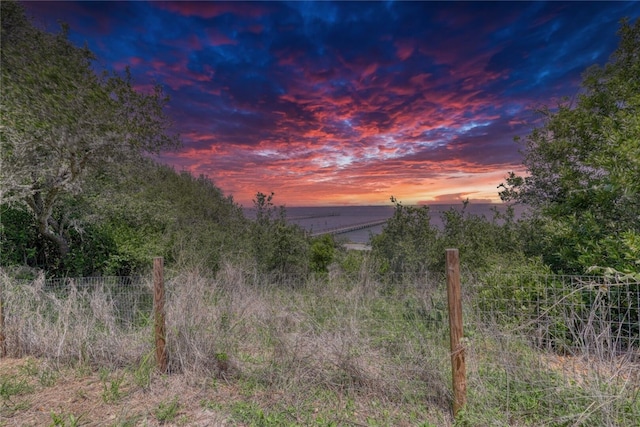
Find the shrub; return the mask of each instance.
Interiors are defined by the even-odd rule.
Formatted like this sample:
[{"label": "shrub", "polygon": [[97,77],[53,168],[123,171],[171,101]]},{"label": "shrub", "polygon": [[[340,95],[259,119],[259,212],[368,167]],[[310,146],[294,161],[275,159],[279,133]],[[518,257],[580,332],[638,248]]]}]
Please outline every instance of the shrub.
[{"label": "shrub", "polygon": [[312,272],[326,273],[330,264],[333,261],[335,252],[335,242],[332,236],[328,234],[313,238],[312,241],[310,251],[310,266]]}]

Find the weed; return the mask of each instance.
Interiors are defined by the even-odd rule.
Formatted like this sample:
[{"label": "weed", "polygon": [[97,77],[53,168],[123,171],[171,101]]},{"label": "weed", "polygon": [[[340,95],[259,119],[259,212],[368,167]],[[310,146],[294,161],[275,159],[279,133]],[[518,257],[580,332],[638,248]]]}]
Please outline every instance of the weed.
[{"label": "weed", "polygon": [[101,395],[102,399],[105,403],[114,403],[120,400],[124,396],[124,392],[121,388],[124,382],[125,378],[125,374],[118,375],[113,378],[110,378],[110,374],[106,370],[102,369],[100,371],[100,379],[103,384],[103,391]]},{"label": "weed", "polygon": [[223,407],[223,405],[217,402],[204,399],[200,401],[200,406],[203,408],[215,411],[221,411]]},{"label": "weed", "polygon": [[145,355],[144,355],[139,364],[132,370],[132,374],[133,378],[135,384],[144,389],[146,389],[150,386],[151,382],[152,375],[156,367],[155,362],[155,352],[149,352]]},{"label": "weed", "polygon": [[33,392],[34,388],[23,378],[18,378],[15,376],[4,376],[0,376],[0,397],[4,401],[9,401],[10,403],[12,397],[14,396],[26,394]]},{"label": "weed", "polygon": [[122,421],[119,421],[112,426],[114,427],[134,427],[138,425],[139,418],[137,417],[131,417],[133,418],[128,418]]},{"label": "weed", "polygon": [[27,358],[25,362],[19,368],[19,372],[25,376],[37,378],[40,384],[45,387],[49,387],[54,385],[57,380],[58,376],[57,372],[51,369],[45,368],[41,366],[32,358]]},{"label": "weed", "polygon": [[158,406],[154,412],[157,420],[162,423],[174,421],[176,417],[180,408],[180,404],[177,397],[175,397],[169,402],[161,402]]},{"label": "weed", "polygon": [[134,427],[140,425],[148,425],[146,422],[143,424],[140,422],[143,420],[143,416],[139,414],[129,415],[126,409],[125,412],[119,415],[114,423],[109,426],[112,427]]},{"label": "weed", "polygon": [[252,427],[264,427],[279,426],[291,424],[288,414],[274,412],[270,413],[265,413],[258,405],[249,403],[239,402],[233,406],[232,411],[235,419]]},{"label": "weed", "polygon": [[31,358],[27,358],[24,364],[23,364],[19,367],[19,371],[25,375],[28,376],[32,376],[34,377],[38,375],[40,371],[39,367],[35,360]]},{"label": "weed", "polygon": [[75,365],[75,376],[78,378],[82,378],[91,375],[93,371],[91,367],[88,364],[82,363]]},{"label": "weed", "polygon": [[54,386],[57,381],[58,377],[58,373],[55,371],[48,369],[42,369],[38,375],[38,379],[41,385],[45,387],[49,387]]},{"label": "weed", "polygon": [[217,352],[214,356],[218,370],[218,375],[222,378],[226,378],[228,372],[230,367],[229,357],[226,352]]},{"label": "weed", "polygon": [[79,423],[80,417],[76,417],[72,414],[64,415],[66,414],[58,414],[54,412],[50,413],[52,420],[50,427],[76,427],[80,425]]}]

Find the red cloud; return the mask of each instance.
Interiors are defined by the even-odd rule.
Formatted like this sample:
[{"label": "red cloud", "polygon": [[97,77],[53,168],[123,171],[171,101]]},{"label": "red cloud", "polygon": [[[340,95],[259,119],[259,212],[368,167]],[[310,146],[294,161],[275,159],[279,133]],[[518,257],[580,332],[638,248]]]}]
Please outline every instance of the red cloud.
[{"label": "red cloud", "polygon": [[206,31],[210,44],[215,46],[228,45],[237,45],[238,41],[230,38],[215,28],[208,28],[204,31]]},{"label": "red cloud", "polygon": [[394,45],[396,48],[396,56],[402,61],[404,61],[410,57],[413,53],[415,49],[414,42],[413,40],[408,40],[399,40],[394,43]]},{"label": "red cloud", "polygon": [[227,14],[231,14],[243,17],[248,17],[255,18],[266,14],[269,10],[262,4],[253,3],[249,4],[242,2],[186,2],[180,1],[178,2],[153,2],[154,6],[186,16],[196,16],[204,18],[211,18]]}]

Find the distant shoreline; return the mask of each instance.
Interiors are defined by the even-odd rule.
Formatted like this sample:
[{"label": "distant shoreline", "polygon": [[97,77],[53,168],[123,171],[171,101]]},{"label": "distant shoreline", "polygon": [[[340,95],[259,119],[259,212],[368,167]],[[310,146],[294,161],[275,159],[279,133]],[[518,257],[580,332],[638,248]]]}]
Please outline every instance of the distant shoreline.
[{"label": "distant shoreline", "polygon": [[[395,205],[391,203],[385,204],[357,204],[335,205],[289,205],[285,204],[277,206],[282,206],[286,209],[292,208],[293,209],[314,209],[321,208],[319,209],[332,208],[368,208],[366,207],[376,208],[387,207],[394,208]],[[426,206],[430,207],[435,206],[463,206],[463,201],[451,203],[438,203],[416,204],[405,204],[400,201],[403,206],[414,207],[419,207]],[[502,206],[509,206],[514,204],[512,204],[501,202],[474,202],[472,201],[467,205],[472,206],[477,206],[481,205],[485,206],[489,205]],[[243,209],[253,209],[250,207],[243,207]]]},{"label": "distant shoreline", "polygon": [[367,244],[360,243],[356,243],[348,242],[350,243],[345,243],[342,245],[345,249],[350,250],[365,251],[369,251],[372,249],[371,245]]},{"label": "distant shoreline", "polygon": [[[384,227],[384,222],[393,216],[395,211],[395,206],[390,205],[353,205],[309,207],[284,207],[288,222],[299,226],[311,233],[317,235],[325,233],[330,234],[335,234],[353,250],[370,250],[370,237],[381,233]],[[515,218],[520,218],[526,209],[525,205],[514,205],[503,203],[470,203],[466,207],[466,212],[471,215],[483,216],[490,220],[493,216],[494,210],[503,213],[513,205]],[[441,203],[440,204],[418,205],[414,206],[425,206],[429,209],[431,224],[439,229],[443,227],[442,214],[452,209],[459,212],[466,206],[462,203],[449,204]],[[256,209],[244,209],[245,215],[249,218],[255,218]],[[347,229],[354,226],[353,231],[347,231],[340,233],[331,232],[337,229]],[[367,224],[377,224],[370,227],[362,227]]]}]

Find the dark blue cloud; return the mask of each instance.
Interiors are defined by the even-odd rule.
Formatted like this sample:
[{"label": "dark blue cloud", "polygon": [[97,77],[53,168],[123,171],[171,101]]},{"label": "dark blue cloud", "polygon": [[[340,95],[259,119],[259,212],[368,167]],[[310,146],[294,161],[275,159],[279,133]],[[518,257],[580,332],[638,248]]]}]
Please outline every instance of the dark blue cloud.
[{"label": "dark blue cloud", "polygon": [[[25,7],[44,26],[55,31],[57,19],[70,23],[72,41],[80,45],[87,43],[99,59],[98,67],[120,71],[128,64],[141,90],[158,81],[171,97],[170,114],[186,145],[180,153],[164,154],[162,160],[195,173],[206,173],[224,190],[242,202],[250,201],[256,191],[279,191],[284,203],[341,203],[351,196],[364,203],[387,203],[387,190],[407,201],[438,199],[438,195],[468,192],[496,200],[495,187],[507,171],[518,167],[521,157],[512,137],[527,134],[537,121],[530,108],[578,92],[581,74],[590,64],[604,64],[617,45],[616,31],[621,17],[640,18],[640,2],[286,2],[26,2]],[[464,174],[474,189],[450,188]],[[349,192],[341,193],[344,182],[352,183]]]}]

